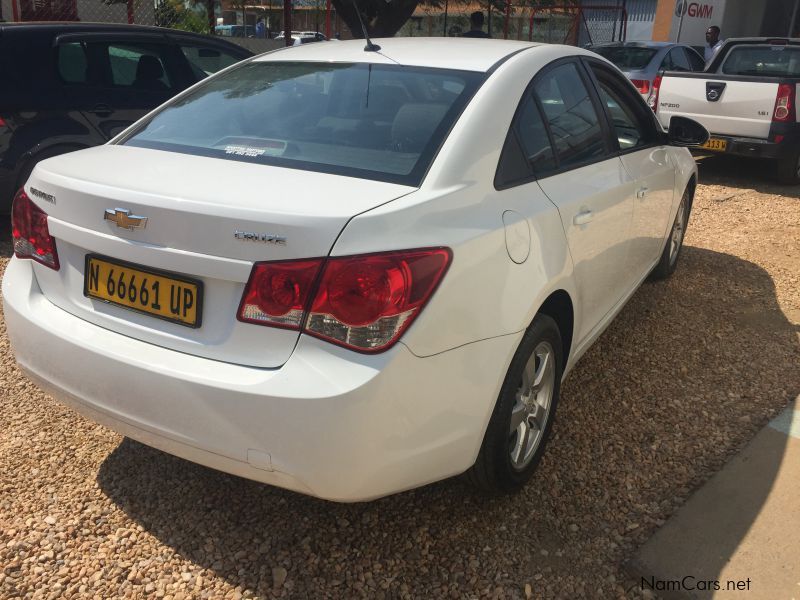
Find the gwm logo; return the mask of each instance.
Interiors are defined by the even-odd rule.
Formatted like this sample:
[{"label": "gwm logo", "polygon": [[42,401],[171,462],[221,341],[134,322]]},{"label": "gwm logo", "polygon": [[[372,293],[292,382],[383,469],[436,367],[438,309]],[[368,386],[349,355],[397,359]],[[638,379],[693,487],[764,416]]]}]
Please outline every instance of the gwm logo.
[{"label": "gwm logo", "polygon": [[695,2],[688,2],[688,0],[678,0],[676,4],[675,13],[676,17],[681,17],[685,15],[698,18],[711,18],[713,11],[713,5],[707,4],[702,4]]}]

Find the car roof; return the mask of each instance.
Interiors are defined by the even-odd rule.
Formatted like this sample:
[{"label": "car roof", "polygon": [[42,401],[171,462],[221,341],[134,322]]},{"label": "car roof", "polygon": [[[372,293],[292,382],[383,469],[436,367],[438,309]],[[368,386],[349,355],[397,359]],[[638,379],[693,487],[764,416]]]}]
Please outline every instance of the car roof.
[{"label": "car roof", "polygon": [[[300,61],[378,63],[389,64],[394,63],[402,65],[486,72],[500,61],[520,51],[541,46],[535,43],[506,40],[463,38],[442,38],[400,37],[402,38],[377,38],[371,41],[381,47],[378,52],[365,52],[365,41],[361,39],[344,41],[334,44],[308,44],[270,52],[255,60],[272,61],[296,60]],[[578,51],[577,47],[571,50]]]},{"label": "car roof", "polygon": [[675,46],[685,46],[685,44],[679,44],[672,42],[662,42],[640,41],[634,41],[632,42],[616,42],[600,44],[590,47],[589,49],[608,47],[634,47],[658,49]]}]

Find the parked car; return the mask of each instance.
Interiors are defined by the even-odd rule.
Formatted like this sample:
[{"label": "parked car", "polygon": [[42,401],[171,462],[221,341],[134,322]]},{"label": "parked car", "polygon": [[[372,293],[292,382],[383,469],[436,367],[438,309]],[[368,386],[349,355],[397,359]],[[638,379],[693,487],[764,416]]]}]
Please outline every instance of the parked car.
[{"label": "parked car", "polygon": [[[323,34],[319,32],[309,31],[292,31],[293,45],[298,45],[321,41],[327,41],[328,38]],[[281,32],[275,36],[275,40],[285,40],[285,33]]]},{"label": "parked car", "polygon": [[228,37],[246,37],[251,38],[255,37],[255,27],[250,25],[245,26],[241,25],[233,25],[230,24],[226,25],[215,25],[215,33],[217,36]]},{"label": "parked car", "polygon": [[625,73],[645,99],[649,96],[658,73],[662,70],[696,72],[703,71],[705,67],[705,61],[693,48],[687,45],[664,42],[621,42],[595,46],[590,49],[613,63]]},{"label": "parked car", "polygon": [[107,145],[41,161],[14,202],[13,219],[15,256],[6,267],[2,288],[6,328],[20,368],[55,397],[125,435],[190,460],[245,477],[333,500],[352,501],[376,498],[468,471],[475,484],[494,491],[516,491],[529,479],[546,446],[563,379],[647,277],[668,277],[676,267],[697,179],[696,164],[683,144],[704,143],[708,132],[690,120],[674,120],[671,134],[664,133],[646,104],[614,65],[580,48],[501,40],[384,38],[380,53],[365,51],[363,41],[305,45],[258,57],[214,76],[155,111]]},{"label": "parked car", "polygon": [[797,109],[798,89],[800,82],[800,39],[772,38],[727,39],[702,75],[667,71],[649,99],[662,125],[667,126],[675,116],[689,117],[703,124],[711,133],[711,137],[703,148],[708,151],[770,160],[776,163],[778,177],[783,183],[800,184],[800,113]]},{"label": "parked car", "polygon": [[71,23],[2,23],[0,27],[0,77],[3,83],[0,93],[0,214],[8,214],[14,193],[26,181],[36,162],[50,156],[104,143],[152,109],[206,76],[252,55],[249,51],[230,43],[200,35],[145,26]]}]

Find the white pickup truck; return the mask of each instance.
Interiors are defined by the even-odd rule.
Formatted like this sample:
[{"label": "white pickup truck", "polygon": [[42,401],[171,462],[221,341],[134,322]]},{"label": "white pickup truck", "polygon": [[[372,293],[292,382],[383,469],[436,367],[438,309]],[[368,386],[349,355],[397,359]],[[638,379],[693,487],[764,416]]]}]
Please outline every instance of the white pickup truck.
[{"label": "white pickup truck", "polygon": [[800,115],[796,104],[800,93],[800,39],[742,38],[727,40],[702,73],[682,72],[666,72],[656,79],[648,102],[666,129],[672,117],[678,115],[698,121],[710,132],[710,138],[703,148],[710,151],[771,160],[776,163],[778,177],[783,183],[800,184]]}]

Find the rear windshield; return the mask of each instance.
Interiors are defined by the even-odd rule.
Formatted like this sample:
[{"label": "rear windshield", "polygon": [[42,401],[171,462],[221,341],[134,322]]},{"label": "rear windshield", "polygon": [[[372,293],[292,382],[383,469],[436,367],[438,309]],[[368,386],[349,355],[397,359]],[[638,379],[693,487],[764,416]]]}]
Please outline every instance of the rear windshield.
[{"label": "rear windshield", "polygon": [[123,142],[127,145],[324,172],[418,186],[450,128],[485,76],[480,73],[371,64],[263,62],[252,62],[211,78],[187,95],[167,105]]},{"label": "rear windshield", "polygon": [[742,45],[731,49],[722,67],[722,73],[730,75],[776,77],[800,77],[800,47],[783,45]]},{"label": "rear windshield", "polygon": [[597,53],[601,55],[622,70],[640,70],[646,67],[657,52],[657,50],[649,48],[633,47],[600,47],[593,50]]}]

